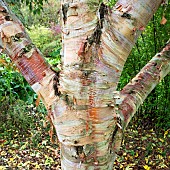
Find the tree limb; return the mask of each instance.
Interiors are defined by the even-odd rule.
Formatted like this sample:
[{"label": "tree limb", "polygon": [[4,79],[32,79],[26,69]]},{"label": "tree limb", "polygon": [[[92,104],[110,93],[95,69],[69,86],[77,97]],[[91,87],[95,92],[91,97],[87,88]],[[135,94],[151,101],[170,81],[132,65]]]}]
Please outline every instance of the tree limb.
[{"label": "tree limb", "polygon": [[157,0],[156,2],[151,0],[136,1],[132,0],[118,0],[118,1],[113,8],[113,10],[111,10],[105,6],[107,10],[102,21],[102,26],[103,26],[102,30],[100,47],[99,51],[99,55],[100,61],[101,61],[107,66],[112,68],[112,71],[116,71],[114,72],[116,73],[112,74],[107,73],[108,78],[110,76],[109,80],[113,79],[114,82],[119,82],[119,79],[121,75],[124,65],[130,53],[138,38],[144,30],[146,26],[160,5],[162,1],[163,0]]},{"label": "tree limb", "polygon": [[7,5],[7,4],[4,0],[0,0],[0,42],[1,52],[6,53],[16,65],[29,84],[30,84],[34,91],[40,96],[47,108],[49,108],[53,102],[57,99],[56,93],[57,89],[53,87],[55,86],[56,88],[57,78],[56,74],[55,72],[51,70],[50,66],[48,65],[40,52],[34,45],[25,31],[24,27],[22,24],[10,10]]},{"label": "tree limb", "polygon": [[120,94],[122,101],[120,105],[119,106],[119,111],[120,115],[124,115],[123,116],[124,127],[126,127],[135,113],[136,111],[146,98],[149,94],[155,87],[170,71],[170,40],[169,40],[166,45],[161,52],[154,56],[142,70],[137,74],[135,78],[134,78],[121,90]]}]

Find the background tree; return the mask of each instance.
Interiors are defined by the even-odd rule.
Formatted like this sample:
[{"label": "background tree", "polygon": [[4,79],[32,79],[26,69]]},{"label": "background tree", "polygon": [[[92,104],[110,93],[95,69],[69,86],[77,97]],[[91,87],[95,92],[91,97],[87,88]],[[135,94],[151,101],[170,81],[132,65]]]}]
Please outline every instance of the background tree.
[{"label": "background tree", "polygon": [[[15,17],[11,20],[6,19],[9,13],[2,8],[2,12],[6,18],[2,23],[3,26],[1,30],[2,45],[7,53],[16,64],[32,87],[42,99],[49,111],[49,115],[53,123],[56,128],[59,139],[62,144],[62,165],[64,169],[79,167],[82,169],[88,167],[94,167],[105,169],[111,169],[113,165],[113,161],[120,146],[124,129],[139,106],[157,83],[161,79],[169,72],[168,54],[169,44],[165,47],[161,53],[157,56],[137,75],[135,79],[122,90],[120,94],[116,92],[117,84],[125,62],[137,38],[159,5],[161,1],[155,3],[148,1],[134,3],[123,1],[118,1],[113,11],[110,11],[108,7],[103,3],[96,1],[92,2],[73,3],[63,2],[62,6],[63,18],[63,60],[62,71],[59,73],[53,72],[41,57],[39,52],[33,45],[23,31],[22,26]],[[151,13],[148,12],[148,8],[151,8]],[[141,13],[136,12],[141,8]],[[141,18],[145,13],[145,19]]]}]

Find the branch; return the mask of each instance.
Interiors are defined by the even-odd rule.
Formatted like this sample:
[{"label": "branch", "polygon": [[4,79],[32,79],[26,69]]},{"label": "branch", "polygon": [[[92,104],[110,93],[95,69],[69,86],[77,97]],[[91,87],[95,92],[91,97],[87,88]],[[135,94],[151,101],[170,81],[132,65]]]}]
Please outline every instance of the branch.
[{"label": "branch", "polygon": [[126,127],[137,110],[149,94],[155,87],[170,71],[170,40],[169,40],[163,50],[151,59],[147,65],[137,74],[135,78],[133,78],[131,82],[126,85],[120,93],[121,98],[122,102],[119,106],[119,112],[123,117],[124,126]]},{"label": "branch", "polygon": [[56,94],[56,90],[52,87],[56,85],[57,77],[56,79],[56,74],[55,72],[51,70],[50,66],[48,65],[40,52],[34,45],[25,31],[24,27],[22,24],[10,10],[7,5],[7,4],[4,0],[0,0],[0,44],[1,52],[6,53],[16,65],[29,84],[30,84],[34,91],[40,96],[47,108],[51,106],[51,105],[57,98],[55,94]]},{"label": "branch", "polygon": [[153,1],[149,0],[136,1],[132,0],[118,0],[118,1],[111,12],[108,8],[104,6],[105,11],[104,18],[101,19],[102,23],[102,30],[100,47],[99,51],[99,55],[100,61],[101,61],[107,66],[112,68],[112,72],[115,71],[115,73],[113,74],[109,74],[108,72],[107,76],[111,75],[114,82],[119,82],[119,79],[125,63],[127,58],[129,55],[137,39],[145,28],[147,24],[160,5],[162,1],[162,0]]}]

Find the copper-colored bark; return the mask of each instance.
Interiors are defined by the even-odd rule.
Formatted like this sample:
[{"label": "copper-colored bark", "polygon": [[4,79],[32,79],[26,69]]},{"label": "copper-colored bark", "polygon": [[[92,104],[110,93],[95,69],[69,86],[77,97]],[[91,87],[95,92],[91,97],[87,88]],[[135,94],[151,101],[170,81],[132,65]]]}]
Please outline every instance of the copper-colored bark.
[{"label": "copper-colored bark", "polygon": [[1,34],[0,44],[3,52],[5,52],[11,59],[16,65],[22,74],[31,86],[32,86],[33,90],[39,94],[44,102],[47,108],[50,108],[52,103],[57,100],[57,96],[55,94],[55,90],[53,87],[54,82],[55,84],[54,78],[56,77],[56,73],[51,70],[49,65],[46,62],[39,50],[34,46],[26,33],[22,24],[8,8],[6,3],[5,2],[1,0],[0,3],[0,36]]},{"label": "copper-colored bark", "polygon": [[[63,42],[62,47],[63,62],[61,73],[54,73],[46,63],[42,57],[40,52],[35,48],[26,34],[22,25],[7,8],[7,6],[4,1],[0,0],[0,24],[1,40],[0,44],[15,63],[32,87],[40,96],[49,111],[49,115],[57,133],[61,146],[61,157],[62,169],[106,169],[111,170],[118,151],[120,147],[124,128],[138,107],[159,80],[169,72],[169,45],[165,47],[162,53],[154,58],[139,74],[133,81],[122,90],[120,94],[116,91],[120,76],[127,58],[136,40],[160,4],[162,0],[155,1],[151,0],[136,1],[132,0],[119,0],[113,10],[97,0],[90,1],[82,0],[61,0]],[[9,19],[8,15],[12,18]]]},{"label": "copper-colored bark", "polygon": [[150,60],[148,64],[137,74],[135,78],[131,80],[131,82],[124,87],[120,94],[123,99],[122,102],[119,106],[119,111],[124,117],[125,126],[127,126],[127,125],[138,108],[143,102],[148,95],[155,87],[170,71],[170,40],[165,47],[164,46],[163,50]]}]

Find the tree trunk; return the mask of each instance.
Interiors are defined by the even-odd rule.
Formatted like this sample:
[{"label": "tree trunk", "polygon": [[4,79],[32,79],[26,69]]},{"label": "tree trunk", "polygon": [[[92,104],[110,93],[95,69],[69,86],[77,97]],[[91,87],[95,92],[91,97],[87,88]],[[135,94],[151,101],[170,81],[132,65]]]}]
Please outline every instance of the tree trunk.
[{"label": "tree trunk", "polygon": [[[106,5],[98,0],[89,1],[81,0],[61,0],[62,22],[62,70],[58,73],[53,72],[43,59],[39,51],[33,45],[25,33],[21,24],[8,9],[4,1],[0,0],[1,7],[0,12],[2,17],[0,30],[1,32],[1,45],[17,66],[35,91],[40,95],[48,110],[52,122],[56,130],[61,146],[61,162],[63,170],[81,169],[82,170],[87,169],[91,170],[96,169],[102,169],[111,170],[118,151],[120,147],[124,130],[133,115],[138,107],[153,88],[158,82],[159,77],[163,78],[170,70],[169,59],[169,48],[169,43],[162,53],[151,61],[130,84],[125,87],[120,93],[116,91],[120,76],[127,58],[138,37],[159,6],[162,0],[155,1],[151,0],[136,1],[130,0],[119,0],[112,10]],[[12,20],[5,20],[9,14]],[[156,68],[156,73],[152,71]],[[141,82],[141,86],[136,82]]]},{"label": "tree trunk", "polygon": [[136,40],[160,4],[161,0],[156,2],[146,0],[144,1],[119,1],[111,11],[105,4],[98,1],[62,1],[63,23],[62,22],[63,37],[63,68],[60,74],[60,84],[59,88],[61,99],[54,107],[52,120],[57,132],[61,145],[61,161],[63,169],[112,169],[116,154],[119,150],[122,140],[124,115],[118,113],[115,100],[119,99],[119,95],[116,91],[120,76],[125,62]]}]

